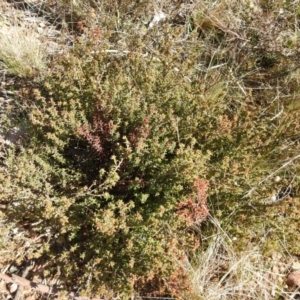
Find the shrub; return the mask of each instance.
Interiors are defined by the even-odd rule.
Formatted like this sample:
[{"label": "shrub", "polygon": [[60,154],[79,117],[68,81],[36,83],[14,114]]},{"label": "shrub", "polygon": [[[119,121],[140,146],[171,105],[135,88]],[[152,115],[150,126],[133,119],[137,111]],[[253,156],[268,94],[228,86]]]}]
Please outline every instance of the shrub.
[{"label": "shrub", "polygon": [[[7,201],[13,204],[6,214],[21,223],[26,209],[26,218],[33,222],[43,221],[34,230],[40,233],[51,232],[51,242],[36,253],[36,257],[45,254],[63,268],[64,280],[71,285],[76,281],[94,292],[102,292],[101,286],[121,292],[146,284],[150,280],[158,280],[158,284],[164,278],[171,278],[176,269],[174,259],[182,256],[185,247],[194,247],[197,243],[197,237],[185,229],[187,225],[197,224],[207,216],[206,204],[196,197],[205,196],[206,187],[200,195],[200,183],[202,179],[200,175],[209,156],[200,150],[189,128],[196,129],[196,119],[186,118],[192,110],[199,110],[208,104],[199,101],[191,91],[191,83],[166,65],[150,57],[145,59],[142,54],[117,59],[103,51],[95,53],[94,46],[79,43],[73,53],[58,58],[54,69],[45,77],[43,87],[34,90],[27,104],[30,109],[28,115],[28,144],[16,156],[12,150],[8,156],[8,174],[3,183],[2,191]],[[191,223],[188,217],[190,206],[194,207],[197,203],[203,206],[204,213],[198,217],[193,211]],[[62,248],[55,244],[56,237],[64,237],[65,243]],[[186,218],[182,218],[183,214],[177,213],[179,200],[184,207]],[[105,49],[105,45],[96,44],[101,49]]]},{"label": "shrub", "polygon": [[[33,245],[31,252],[24,255],[26,259],[47,259],[52,273],[59,265],[62,271],[61,277],[68,288],[80,287],[86,292],[100,293],[113,290],[125,298],[133,292],[181,295],[182,290],[189,288],[188,279],[179,261],[194,254],[200,241],[199,232],[207,236],[215,229],[203,222],[209,214],[218,217],[222,228],[238,241],[233,246],[236,251],[257,243],[266,254],[281,248],[282,240],[286,240],[285,249],[298,255],[299,245],[290,241],[298,237],[298,204],[295,200],[298,196],[298,155],[299,125],[297,44],[290,31],[292,27],[288,17],[288,6],[285,19],[276,13],[280,5],[264,19],[266,8],[254,7],[244,2],[214,5],[208,1],[203,4],[198,3],[192,12],[187,9],[183,26],[175,22],[176,14],[171,15],[160,28],[155,27],[148,29],[132,21],[140,7],[134,5],[120,6],[115,14],[114,6],[99,8],[100,19],[83,17],[77,24],[78,29],[73,48],[54,58],[42,82],[33,88],[23,88],[21,121],[26,125],[27,139],[23,146],[7,150],[1,183],[2,202],[8,204],[5,217],[21,224],[25,218],[32,226],[32,235],[46,235],[42,245]],[[282,28],[286,34],[277,39],[278,33]],[[203,240],[201,251],[210,247]],[[109,20],[104,25],[103,16]]]}]

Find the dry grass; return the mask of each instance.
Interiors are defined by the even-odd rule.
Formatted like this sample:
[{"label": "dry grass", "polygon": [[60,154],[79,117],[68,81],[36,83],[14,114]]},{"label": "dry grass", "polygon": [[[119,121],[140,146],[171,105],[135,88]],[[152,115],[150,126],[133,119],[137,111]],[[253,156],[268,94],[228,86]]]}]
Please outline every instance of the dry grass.
[{"label": "dry grass", "polygon": [[65,40],[59,40],[62,35],[62,31],[56,30],[56,25],[53,19],[50,23],[47,19],[48,14],[43,9],[43,3],[40,1],[25,1],[15,5],[8,2],[0,0],[0,71],[3,73],[13,75],[24,78],[39,78],[47,68],[49,61],[49,57],[61,50],[61,46],[65,44]]},{"label": "dry grass", "polygon": [[186,298],[199,300],[244,299],[263,299],[267,300],[276,299],[293,299],[290,293],[286,291],[285,279],[288,270],[289,260],[278,253],[274,253],[270,258],[266,257],[261,253],[259,245],[238,252],[234,248],[235,241],[230,239],[220,226],[216,219],[210,219],[218,227],[218,231],[213,237],[209,237],[208,245],[205,249],[194,255],[193,259],[187,259],[184,263],[184,268],[189,274],[192,285],[193,293]]},{"label": "dry grass", "polygon": [[1,62],[0,67],[2,71],[21,77],[34,77],[40,75],[46,68],[47,56],[45,46],[39,40],[36,33],[33,29],[13,25],[0,28],[0,54]]}]

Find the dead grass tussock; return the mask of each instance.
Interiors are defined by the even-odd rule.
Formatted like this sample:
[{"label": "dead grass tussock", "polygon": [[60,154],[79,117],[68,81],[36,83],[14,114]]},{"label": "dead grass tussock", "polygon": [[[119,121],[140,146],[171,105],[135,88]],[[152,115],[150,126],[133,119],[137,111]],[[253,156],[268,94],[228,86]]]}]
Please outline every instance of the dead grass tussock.
[{"label": "dead grass tussock", "polygon": [[46,69],[46,62],[47,58],[44,46],[41,43],[38,38],[36,33],[31,29],[14,25],[10,26],[5,26],[0,29],[0,57],[2,61],[0,66],[2,70],[10,74],[19,76],[20,77],[33,77],[39,75]]},{"label": "dead grass tussock", "polygon": [[[182,263],[182,267],[186,270],[189,275],[192,288],[192,296],[188,299],[203,299],[207,300],[230,299],[261,299],[272,300],[281,295],[287,297],[283,299],[291,299],[285,288],[285,279],[287,267],[283,262],[283,256],[274,254],[273,260],[264,256],[260,250],[259,245],[242,251],[237,251],[234,246],[235,241],[230,239],[224,231],[219,227],[218,231],[213,237],[209,237],[209,241],[206,248],[193,255],[192,259],[187,259]],[[215,225],[220,223],[215,219],[210,219]]]},{"label": "dead grass tussock", "polygon": [[26,1],[15,4],[4,1],[0,1],[0,70],[6,74],[14,75],[19,77],[28,78],[40,77],[47,69],[47,65],[49,61],[49,57],[54,54],[61,51],[60,47],[65,44],[64,36],[61,40],[62,30],[56,30],[56,17],[50,23],[46,18],[50,16],[44,10],[44,6],[37,1]]}]

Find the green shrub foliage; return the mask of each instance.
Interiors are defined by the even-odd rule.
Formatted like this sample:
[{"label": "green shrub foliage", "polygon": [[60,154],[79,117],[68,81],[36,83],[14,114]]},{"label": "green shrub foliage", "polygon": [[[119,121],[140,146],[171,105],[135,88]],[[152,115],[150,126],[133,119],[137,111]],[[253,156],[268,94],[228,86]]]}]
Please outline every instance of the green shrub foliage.
[{"label": "green shrub foliage", "polygon": [[[184,247],[195,247],[198,239],[185,229],[187,225],[201,223],[208,215],[205,200],[206,186],[203,187],[200,201],[201,183],[204,179],[204,166],[210,155],[201,150],[194,136],[197,129],[197,118],[190,115],[208,104],[198,100],[199,95],[192,93],[191,82],[162,62],[151,57],[144,57],[142,52],[124,57],[115,57],[106,53],[104,45],[96,45],[102,50],[95,54],[94,47],[79,42],[73,52],[58,58],[55,67],[44,80],[42,87],[32,91],[28,104],[30,108],[28,115],[28,144],[17,156],[13,155],[9,164],[11,180],[17,187],[9,196],[11,202],[15,204],[8,213],[20,222],[24,219],[24,209],[28,211],[26,218],[45,221],[37,228],[41,232],[51,230],[57,238],[64,241],[63,245],[50,244],[45,251],[63,269],[62,274],[71,284],[75,279],[82,283],[91,278],[90,285],[95,292],[103,284],[120,291],[132,288],[136,282],[141,284],[155,278],[170,278],[176,270],[174,262],[182,256]],[[199,205],[199,210],[192,210],[190,202]],[[191,221],[184,217],[190,211],[192,216]],[[31,200],[19,200],[23,193],[25,198]],[[180,200],[182,205],[177,207]]]},{"label": "green shrub foliage", "polygon": [[[71,288],[77,286],[96,293],[113,290],[126,297],[134,290],[176,293],[188,287],[184,275],[177,262],[199,245],[198,230],[210,214],[217,216],[230,236],[238,237],[237,248],[265,237],[261,247],[270,252],[278,247],[284,233],[287,241],[298,238],[298,205],[294,200],[298,196],[299,146],[298,64],[296,46],[292,41],[276,40],[277,30],[270,32],[277,44],[272,48],[264,34],[266,23],[260,21],[263,10],[240,13],[243,22],[238,31],[217,9],[211,9],[209,19],[201,6],[180,26],[169,20],[159,29],[139,28],[118,20],[118,31],[113,31],[116,22],[108,22],[103,30],[84,22],[78,23],[78,34],[73,48],[54,58],[42,82],[23,90],[21,120],[26,126],[26,141],[19,147],[8,146],[0,180],[1,200],[7,205],[5,216],[22,225],[26,219],[31,225],[30,236],[43,235],[43,242],[31,245],[33,250],[26,253],[26,259],[48,259],[50,273],[58,267],[65,284]],[[278,23],[289,33],[290,23],[271,14],[269,22]],[[294,253],[300,253],[299,246],[289,242],[285,247]],[[127,31],[128,37],[124,37],[122,30]],[[290,49],[291,55],[286,55],[286,49]],[[284,213],[286,218],[277,218]],[[209,232],[207,225],[203,230]]]}]

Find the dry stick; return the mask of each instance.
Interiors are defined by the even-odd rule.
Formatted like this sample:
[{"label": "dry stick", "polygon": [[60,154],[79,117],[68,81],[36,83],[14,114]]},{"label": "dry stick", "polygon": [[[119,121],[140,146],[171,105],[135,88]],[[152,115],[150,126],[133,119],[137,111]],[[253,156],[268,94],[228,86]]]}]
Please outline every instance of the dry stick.
[{"label": "dry stick", "polygon": [[[18,278],[22,280],[26,280],[27,281],[25,278],[28,274],[31,269],[33,268],[34,264],[30,264],[32,263],[28,264],[22,273],[22,277],[16,276],[18,275],[13,274],[12,277],[15,283],[17,283],[19,285],[17,291],[15,295],[14,300],[20,300],[22,298],[24,287],[24,285],[20,285],[18,282]],[[29,285],[30,287],[30,284]]]},{"label": "dry stick", "polygon": [[257,187],[271,178],[277,173],[281,170],[283,169],[291,163],[297,159],[300,158],[300,154],[291,159],[287,162],[282,165],[282,166],[272,173],[265,178],[256,185],[256,187],[254,187],[248,191],[248,193],[242,198],[246,198],[252,194],[257,188]]},{"label": "dry stick", "polygon": [[0,278],[4,280],[9,283],[14,283],[14,280],[12,278],[5,274],[0,273]]}]

